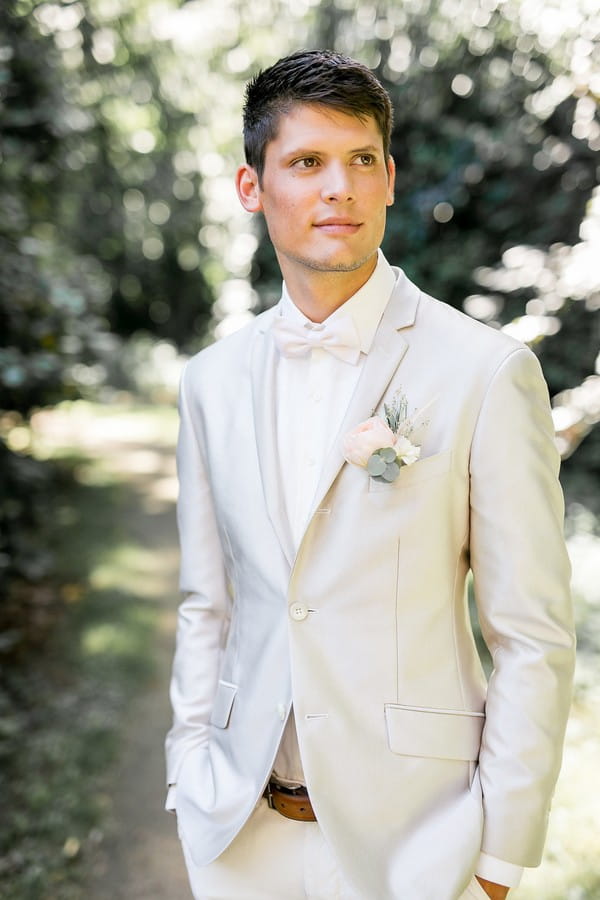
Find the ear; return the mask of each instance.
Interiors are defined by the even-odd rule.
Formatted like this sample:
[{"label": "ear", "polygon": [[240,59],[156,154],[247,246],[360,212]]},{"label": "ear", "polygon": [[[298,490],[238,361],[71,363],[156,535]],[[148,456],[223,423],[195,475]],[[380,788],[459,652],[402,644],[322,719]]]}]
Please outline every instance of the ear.
[{"label": "ear", "polygon": [[252,213],[263,210],[260,198],[261,193],[258,176],[254,168],[246,164],[239,167],[236,176],[236,188],[239,199],[245,210]]},{"label": "ear", "polygon": [[386,203],[387,207],[393,205],[394,201],[395,173],[396,172],[395,163],[391,155],[387,159],[388,183],[388,189]]}]

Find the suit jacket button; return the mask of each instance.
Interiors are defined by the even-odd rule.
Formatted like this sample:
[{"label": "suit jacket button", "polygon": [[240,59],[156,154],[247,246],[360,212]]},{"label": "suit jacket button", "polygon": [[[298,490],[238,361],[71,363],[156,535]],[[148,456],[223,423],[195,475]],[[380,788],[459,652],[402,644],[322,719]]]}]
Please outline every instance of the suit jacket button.
[{"label": "suit jacket button", "polygon": [[308,609],[304,604],[296,602],[298,603],[292,603],[289,607],[289,613],[291,618],[295,621],[303,621],[308,615]]}]

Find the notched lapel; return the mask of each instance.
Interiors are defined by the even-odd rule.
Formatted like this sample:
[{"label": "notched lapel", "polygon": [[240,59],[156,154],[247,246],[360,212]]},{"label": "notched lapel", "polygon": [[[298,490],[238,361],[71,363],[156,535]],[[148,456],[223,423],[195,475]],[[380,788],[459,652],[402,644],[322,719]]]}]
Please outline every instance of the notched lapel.
[{"label": "notched lapel", "polygon": [[294,556],[293,541],[290,526],[284,505],[279,458],[277,450],[276,417],[276,352],[274,344],[269,335],[269,327],[273,316],[263,316],[255,335],[252,350],[251,365],[252,392],[255,436],[265,502],[268,514],[283,551],[291,566]]},{"label": "notched lapel", "polygon": [[408,342],[402,334],[402,329],[412,326],[415,320],[420,292],[400,270],[397,282],[378,328],[371,348],[366,359],[356,388],[345,414],[341,425],[324,464],[309,519],[311,519],[344,463],[341,447],[343,436],[358,424],[374,414],[374,410],[378,407],[408,348]]}]

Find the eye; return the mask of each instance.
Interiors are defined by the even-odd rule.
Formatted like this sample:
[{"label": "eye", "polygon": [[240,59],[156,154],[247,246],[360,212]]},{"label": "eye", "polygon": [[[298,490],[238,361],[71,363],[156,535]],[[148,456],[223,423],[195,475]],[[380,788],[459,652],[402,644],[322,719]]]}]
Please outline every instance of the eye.
[{"label": "eye", "polygon": [[304,157],[294,161],[293,165],[298,168],[305,169],[310,169],[318,167],[318,162],[317,158],[313,157]]},{"label": "eye", "polygon": [[375,164],[376,160],[374,155],[369,153],[365,153],[359,155],[356,159],[357,163],[362,166],[371,166]]}]

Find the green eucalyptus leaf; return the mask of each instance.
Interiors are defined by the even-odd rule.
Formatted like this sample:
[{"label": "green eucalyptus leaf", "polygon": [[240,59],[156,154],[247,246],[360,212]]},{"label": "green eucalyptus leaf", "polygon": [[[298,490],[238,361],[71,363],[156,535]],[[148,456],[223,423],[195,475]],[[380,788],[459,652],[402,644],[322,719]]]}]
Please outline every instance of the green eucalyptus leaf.
[{"label": "green eucalyptus leaf", "polygon": [[367,465],[367,470],[370,476],[382,476],[386,469],[386,462],[378,453],[374,453],[369,459]]},{"label": "green eucalyptus leaf", "polygon": [[379,455],[384,459],[387,464],[392,463],[396,461],[397,454],[395,450],[391,447],[387,447],[379,450]]},{"label": "green eucalyptus leaf", "polygon": [[393,482],[398,476],[400,472],[400,467],[397,462],[393,462],[387,464],[383,473],[382,474],[382,478],[387,482]]}]

